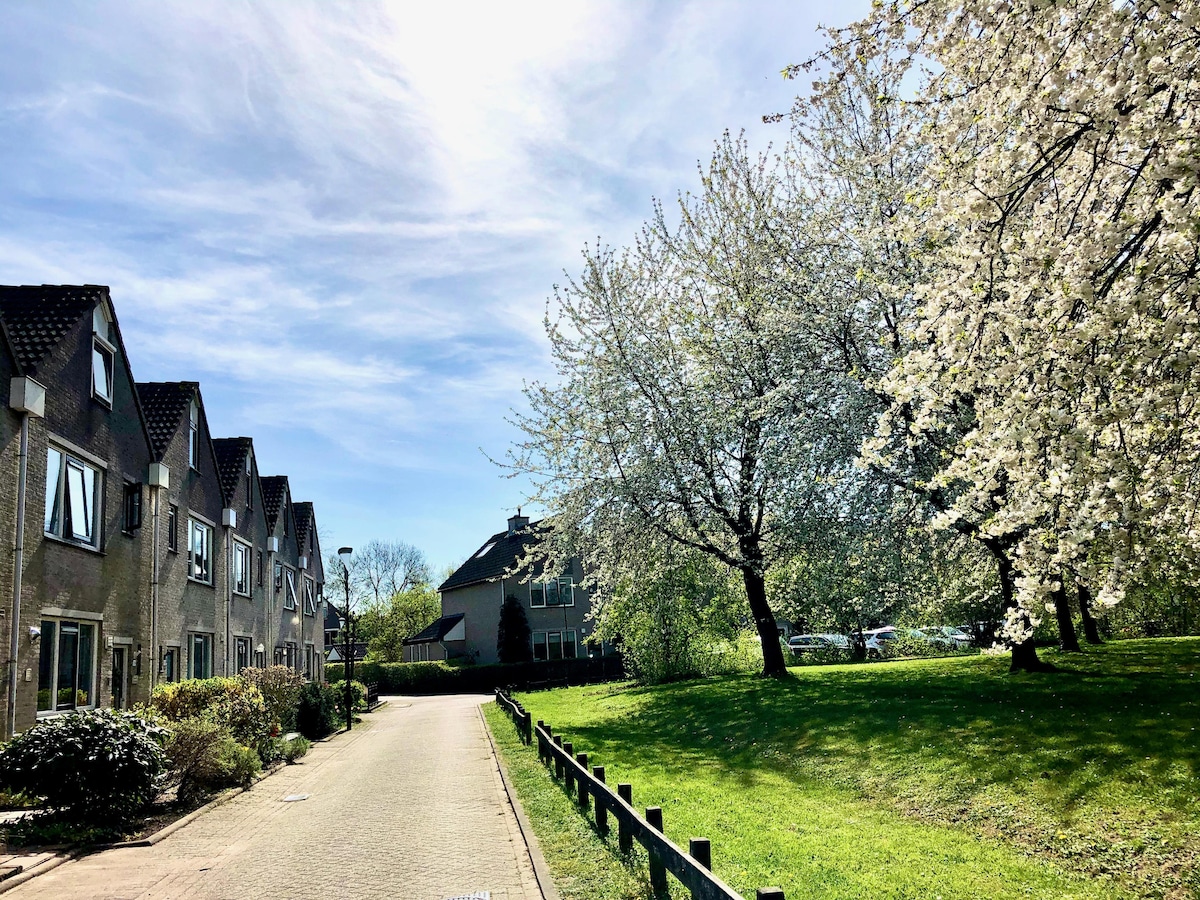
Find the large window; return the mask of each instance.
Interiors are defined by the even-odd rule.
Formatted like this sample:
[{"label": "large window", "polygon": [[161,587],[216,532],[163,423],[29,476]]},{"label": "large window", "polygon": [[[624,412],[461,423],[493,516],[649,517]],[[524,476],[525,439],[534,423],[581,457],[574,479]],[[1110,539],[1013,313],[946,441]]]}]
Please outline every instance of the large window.
[{"label": "large window", "polygon": [[292,569],[285,567],[283,571],[284,575],[285,594],[283,603],[284,609],[293,610],[297,609],[297,601],[295,579],[295,573]]},{"label": "large window", "polygon": [[66,540],[95,547],[100,544],[100,520],[99,511],[104,476],[100,470],[60,449],[52,446],[48,448],[45,502],[45,533]]},{"label": "large window", "polygon": [[166,647],[161,652],[160,675],[162,680],[166,682],[177,682],[180,678],[180,672],[179,659],[180,651],[178,647]]},{"label": "large window", "polygon": [[312,616],[316,614],[316,603],[315,580],[308,576],[303,576],[304,610],[306,615]]},{"label": "large window", "polygon": [[560,631],[532,631],[532,644],[534,660],[544,660],[573,659],[577,657],[578,651],[576,629],[568,629]]},{"label": "large window", "polygon": [[232,579],[233,589],[235,593],[248,596],[250,592],[250,569],[251,547],[236,541],[233,544],[233,568]]},{"label": "large window", "polygon": [[573,581],[572,576],[563,576],[556,579],[530,583],[530,606],[535,607],[574,606]]},{"label": "large window", "polygon": [[317,662],[316,653],[314,645],[310,643],[305,643],[305,676],[310,680],[315,680],[317,677]]},{"label": "large window", "polygon": [[212,584],[212,552],[213,528],[207,524],[198,520],[189,518],[189,578],[208,584]]},{"label": "large window", "polygon": [[40,625],[40,646],[39,677],[37,698],[39,714],[95,706],[96,661],[96,623],[59,619],[42,619]]},{"label": "large window", "polygon": [[189,677],[196,679],[206,679],[212,677],[212,634],[191,634],[189,641]]}]

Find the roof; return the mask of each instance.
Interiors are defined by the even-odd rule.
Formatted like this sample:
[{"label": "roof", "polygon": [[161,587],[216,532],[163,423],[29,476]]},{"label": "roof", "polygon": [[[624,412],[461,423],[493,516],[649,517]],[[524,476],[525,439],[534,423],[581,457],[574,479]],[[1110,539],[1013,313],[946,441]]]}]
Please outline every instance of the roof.
[{"label": "roof", "polygon": [[151,449],[155,459],[162,459],[199,387],[198,382],[158,382],[154,383],[137,383],[136,387],[151,444]]},{"label": "roof", "polygon": [[[328,652],[326,657],[328,662],[339,662],[343,661],[342,654],[345,646],[340,642],[333,644]],[[366,657],[368,649],[367,642],[356,642],[351,645],[352,649],[352,654],[355,661],[362,661]]]},{"label": "roof", "polygon": [[340,631],[342,624],[341,614],[332,602],[327,602],[325,606],[324,623],[324,631]]},{"label": "roof", "polygon": [[274,529],[276,523],[285,498],[288,493],[288,481],[287,476],[268,476],[259,478],[263,496],[264,510],[269,528]]},{"label": "roof", "polygon": [[96,285],[43,285],[39,286],[0,286],[0,315],[3,315],[15,357],[23,369],[34,370],[46,356],[84,316],[90,315],[96,304],[108,296],[108,287]]},{"label": "roof", "polygon": [[244,470],[246,458],[252,447],[252,440],[247,437],[236,437],[232,438],[213,438],[213,443],[222,494],[227,506],[231,503],[239,480]]},{"label": "roof", "polygon": [[439,586],[437,591],[441,592],[501,578],[525,555],[529,547],[538,541],[539,523],[534,522],[511,534],[506,530],[493,535],[461,566]]},{"label": "roof", "polygon": [[302,554],[306,551],[310,528],[314,520],[313,504],[309,502],[293,503],[293,512],[296,523],[297,546]]},{"label": "roof", "polygon": [[443,617],[436,620],[417,634],[403,641],[404,645],[436,642],[442,640],[464,617],[463,612]]}]

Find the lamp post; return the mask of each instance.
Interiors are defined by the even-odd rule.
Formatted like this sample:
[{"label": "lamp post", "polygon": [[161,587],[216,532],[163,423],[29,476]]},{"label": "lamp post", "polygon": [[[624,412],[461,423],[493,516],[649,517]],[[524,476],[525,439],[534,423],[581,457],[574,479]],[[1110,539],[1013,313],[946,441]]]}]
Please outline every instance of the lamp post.
[{"label": "lamp post", "polygon": [[343,639],[344,656],[343,667],[347,731],[352,730],[353,705],[352,701],[353,651],[351,640],[352,623],[350,603],[349,578],[348,564],[353,551],[351,547],[341,547],[338,552],[343,568],[345,597]]}]

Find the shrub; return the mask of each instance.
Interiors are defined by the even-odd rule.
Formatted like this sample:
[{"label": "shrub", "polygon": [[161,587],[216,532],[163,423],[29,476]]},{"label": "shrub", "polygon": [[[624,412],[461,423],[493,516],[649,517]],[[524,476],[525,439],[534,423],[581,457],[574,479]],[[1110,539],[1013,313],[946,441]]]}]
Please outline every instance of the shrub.
[{"label": "shrub", "polygon": [[261,768],[258,752],[237,742],[225,728],[208,714],[184,719],[172,725],[167,743],[167,752],[173,774],[178,782],[178,793],[181,799],[192,801],[210,792],[227,787],[247,784]]},{"label": "shrub", "polygon": [[43,798],[48,809],[64,812],[69,820],[82,823],[124,824],[156,798],[167,759],[159,742],[167,736],[162,728],[133,713],[104,709],[72,713],[43,721],[13,739],[0,752],[0,784],[6,790]]},{"label": "shrub", "polygon": [[283,747],[282,758],[290,765],[300,758],[307,754],[311,747],[311,743],[307,738],[300,736],[286,742]]},{"label": "shrub", "polygon": [[324,737],[337,728],[337,692],[331,685],[315,682],[310,682],[303,685],[300,692],[296,716],[296,727],[307,739],[316,740]]},{"label": "shrub", "polygon": [[[365,685],[358,681],[350,681],[352,710],[365,710],[367,706],[367,691]],[[339,721],[345,721],[346,713],[346,696],[345,681],[339,683],[334,690],[336,701],[336,714]]]},{"label": "shrub", "polygon": [[223,726],[237,742],[259,749],[266,741],[274,721],[261,690],[247,678],[223,678],[197,679],[161,684],[155,688],[150,704],[169,722],[177,722],[201,716],[210,716],[218,725]]},{"label": "shrub", "polygon": [[261,669],[244,669],[239,677],[258,688],[266,702],[269,719],[280,726],[281,732],[290,732],[296,729],[296,712],[299,696],[303,681],[299,673],[287,666],[277,665]]},{"label": "shrub", "polygon": [[[549,682],[580,684],[617,680],[626,677],[622,657],[617,655],[603,657],[507,664],[495,664],[455,667],[441,661],[402,663],[356,663],[355,674],[364,683],[377,683],[382,694],[437,694],[474,692],[489,693],[500,687],[519,687],[536,686]],[[330,683],[339,683],[344,676],[342,664],[326,664],[325,674]]]}]

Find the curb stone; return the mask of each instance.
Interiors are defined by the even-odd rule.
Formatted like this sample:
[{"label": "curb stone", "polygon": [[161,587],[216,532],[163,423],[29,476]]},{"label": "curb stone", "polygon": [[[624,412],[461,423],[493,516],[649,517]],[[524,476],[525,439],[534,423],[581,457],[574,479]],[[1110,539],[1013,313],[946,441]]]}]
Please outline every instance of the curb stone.
[{"label": "curb stone", "polygon": [[489,742],[492,757],[497,767],[510,806],[513,810],[534,871],[535,877],[544,900],[561,900],[531,825],[527,819],[513,788],[505,763],[496,748],[490,728],[480,705],[477,709]]}]

